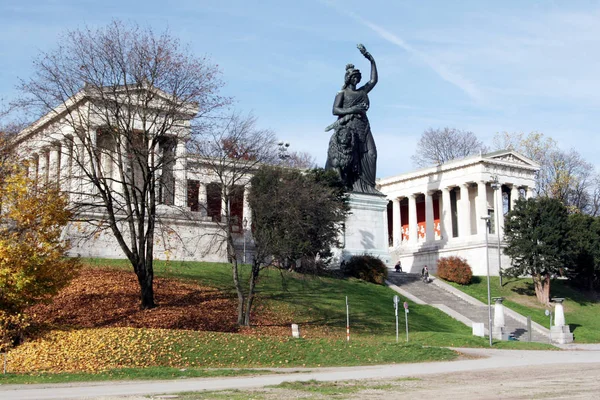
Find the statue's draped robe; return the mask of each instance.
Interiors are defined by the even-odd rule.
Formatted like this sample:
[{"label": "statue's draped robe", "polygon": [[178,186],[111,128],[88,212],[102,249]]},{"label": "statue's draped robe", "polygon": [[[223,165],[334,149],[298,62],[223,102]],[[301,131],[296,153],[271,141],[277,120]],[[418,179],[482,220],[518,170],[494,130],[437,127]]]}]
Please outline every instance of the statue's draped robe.
[{"label": "statue's draped robe", "polygon": [[[327,160],[325,169],[337,169],[343,180],[352,192],[380,194],[375,188],[377,151],[366,114],[348,114],[339,118],[335,131],[330,140]],[[343,89],[343,103],[340,108],[349,108],[363,103],[369,105],[369,99],[366,91],[362,89],[354,90]]]}]

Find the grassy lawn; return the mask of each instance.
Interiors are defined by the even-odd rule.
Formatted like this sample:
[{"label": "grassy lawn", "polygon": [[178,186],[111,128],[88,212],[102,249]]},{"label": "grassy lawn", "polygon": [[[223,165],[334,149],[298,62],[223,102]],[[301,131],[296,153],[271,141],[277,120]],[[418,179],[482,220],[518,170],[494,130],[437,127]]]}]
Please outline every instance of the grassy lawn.
[{"label": "grassy lawn", "polygon": [[[261,271],[257,294],[262,302],[272,310],[294,314],[295,322],[302,326],[313,326],[327,327],[338,331],[345,339],[346,317],[346,295],[349,303],[351,335],[370,337],[395,336],[395,322],[393,298],[397,293],[387,287],[368,283],[355,279],[338,279],[310,276],[273,269]],[[166,262],[158,261],[155,266],[157,276],[194,280],[203,285],[213,287],[233,294],[231,268],[228,264],[192,262]],[[409,330],[416,332],[428,331],[471,335],[471,329],[433,307],[413,304],[410,302]],[[131,268],[122,260],[86,260],[87,264],[101,266],[106,265],[121,268]]]},{"label": "grassy lawn", "polygon": [[[259,307],[300,324],[303,339],[264,335],[258,336],[249,331],[244,334],[203,331],[112,327],[80,329],[55,329],[23,344],[8,354],[8,370],[17,374],[0,375],[0,384],[67,382],[91,380],[158,379],[254,373],[247,368],[345,366],[451,360],[458,356],[455,352],[440,347],[488,347],[487,339],[472,336],[470,328],[432,307],[409,303],[409,342],[406,343],[404,312],[399,316],[400,340],[396,343],[393,297],[396,293],[389,288],[353,279],[339,279],[303,275],[271,269],[263,271],[258,285]],[[157,277],[167,277],[196,282],[205,287],[214,288],[233,298],[231,271],[229,264],[188,262],[159,262],[155,264]],[[109,267],[129,270],[130,266],[123,260],[83,260],[91,267]],[[496,342],[495,347],[517,349],[548,349],[552,346],[534,343]],[[346,342],[346,295],[349,302],[351,341]]]},{"label": "grassy lawn", "polygon": [[[551,283],[551,297],[565,297],[564,305],[566,322],[570,325],[571,331],[574,335],[576,343],[593,343],[600,342],[600,304],[597,297],[584,292],[577,291],[567,285],[565,280],[556,280]],[[531,279],[525,278],[504,278],[502,288],[500,286],[498,277],[491,277],[490,282],[491,293],[492,297],[505,297],[504,305],[525,316],[531,316],[532,320],[544,326],[549,327],[549,317],[545,316],[546,307],[537,302]],[[471,284],[463,286],[448,281],[448,283],[487,304],[487,277],[475,276]]]},{"label": "grassy lawn", "polygon": [[[215,368],[222,369],[245,368],[348,366],[379,364],[451,360],[457,357],[456,352],[444,348],[424,346],[416,342],[408,344],[382,341],[378,338],[358,338],[347,342],[343,339],[294,339],[290,337],[249,336],[229,333],[130,328],[98,328],[67,331],[52,331],[33,341],[25,343],[8,353],[8,371],[26,372],[29,377],[34,377],[40,373],[67,372],[80,372],[99,373],[99,380],[156,378],[163,374],[163,378],[175,378],[185,374],[176,373],[173,369],[192,369],[190,374],[204,374],[200,369]],[[45,382],[89,379],[92,375],[68,374],[59,374],[54,377],[46,376],[41,379]],[[0,383],[15,382],[15,375],[0,375]]]},{"label": "grassy lawn", "polygon": [[345,398],[371,398],[375,396],[379,398],[389,397],[395,398],[394,392],[406,394],[406,384],[421,382],[419,378],[400,378],[383,381],[375,380],[353,381],[341,381],[327,382],[314,380],[294,382],[284,382],[280,384],[257,389],[237,390],[228,390],[212,392],[201,392],[179,393],[178,398],[185,400],[223,399],[230,400],[244,400],[248,399],[259,400],[266,400],[295,398],[310,399]]},{"label": "grassy lawn", "polygon": [[271,374],[273,375],[274,371],[250,369],[216,369],[192,368],[149,367],[147,368],[124,368],[92,373],[79,372],[75,373],[26,373],[22,374],[8,373],[5,375],[0,375],[0,384],[45,384],[71,382],[104,381],[125,380],[158,380],[192,378],[202,378]]}]

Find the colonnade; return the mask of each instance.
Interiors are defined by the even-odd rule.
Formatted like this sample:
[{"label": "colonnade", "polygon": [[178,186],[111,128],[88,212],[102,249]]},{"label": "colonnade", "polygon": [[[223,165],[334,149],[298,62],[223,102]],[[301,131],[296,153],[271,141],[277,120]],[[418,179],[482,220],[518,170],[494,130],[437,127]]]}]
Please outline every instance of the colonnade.
[{"label": "colonnade", "polygon": [[[187,201],[186,208],[190,211],[200,213],[201,216],[212,216],[216,214],[223,216],[227,207],[227,203],[226,198],[230,199],[229,207],[232,215],[239,217],[241,223],[245,218],[249,227],[251,223],[251,215],[248,198],[249,190],[249,183],[245,185],[241,185],[236,188],[243,192],[241,208],[238,212],[239,198],[234,195],[228,194],[223,191],[227,189],[216,182],[208,182],[197,180],[188,180],[187,189]],[[220,205],[216,211],[212,209],[209,199],[210,195],[219,196]],[[209,185],[215,185],[215,189],[218,193],[209,193],[208,189]]]},{"label": "colonnade", "polygon": [[[122,192],[119,183],[121,179],[118,175],[115,165],[115,156],[109,153],[119,144],[111,143],[112,148],[104,148],[100,143],[96,143],[98,136],[96,130],[91,129],[88,137],[82,137],[75,135],[66,135],[60,140],[50,140],[43,145],[36,147],[28,158],[28,175],[38,186],[55,185],[58,189],[67,192],[71,201],[77,202],[88,196],[98,193],[97,189],[90,179],[90,175],[98,178],[105,177],[111,190],[116,193]],[[178,139],[175,147],[174,162],[171,166],[173,175],[172,201],[165,202],[165,204],[183,207],[187,206],[186,196],[187,192],[187,152],[185,139]],[[162,174],[160,169],[158,175]]]},{"label": "colonnade", "polygon": [[512,209],[517,199],[522,196],[531,197],[531,188],[526,186],[508,182],[502,183],[483,181],[477,182],[467,182],[427,191],[394,196],[392,200],[392,211],[391,215],[392,227],[391,247],[395,247],[404,244],[413,244],[440,241],[462,240],[485,235],[485,223],[482,216],[490,216],[492,228],[490,233],[497,233],[496,228],[503,235],[505,206],[503,195],[508,196],[508,210]]}]

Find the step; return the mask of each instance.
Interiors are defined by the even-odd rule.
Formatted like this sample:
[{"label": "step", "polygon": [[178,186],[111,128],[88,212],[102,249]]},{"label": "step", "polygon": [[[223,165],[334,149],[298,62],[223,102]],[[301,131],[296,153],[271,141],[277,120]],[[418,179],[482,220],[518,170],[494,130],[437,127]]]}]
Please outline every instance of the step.
[{"label": "step", "polygon": [[[471,300],[468,296],[458,297],[458,295],[435,284],[431,283],[426,283],[422,281],[420,274],[410,273],[399,273],[390,269],[388,276],[388,281],[398,287],[399,291],[410,294],[410,296],[421,303],[436,306],[442,311],[459,320],[469,326],[473,322],[483,323],[487,328],[489,319],[488,306],[476,300]],[[505,327],[508,333],[513,335],[516,339],[525,341],[528,340],[527,325],[505,313]],[[532,328],[532,341],[541,342],[549,342],[548,336]],[[494,317],[494,309],[492,306],[492,322]]]}]

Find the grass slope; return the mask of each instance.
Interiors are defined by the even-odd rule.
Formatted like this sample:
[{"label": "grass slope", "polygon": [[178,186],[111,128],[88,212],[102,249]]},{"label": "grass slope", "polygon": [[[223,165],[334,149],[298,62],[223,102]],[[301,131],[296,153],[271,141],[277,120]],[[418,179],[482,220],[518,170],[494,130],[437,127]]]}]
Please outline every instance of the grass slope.
[{"label": "grass slope", "polygon": [[[337,366],[450,360],[458,356],[455,352],[434,346],[487,347],[486,339],[471,336],[470,328],[432,307],[409,303],[409,342],[406,341],[404,313],[399,314],[400,343],[396,343],[393,297],[396,293],[388,288],[353,279],[338,279],[302,275],[273,269],[262,271],[258,286],[257,310],[252,320],[274,326],[257,326],[237,332],[226,328],[220,332],[209,330],[199,321],[197,328],[193,324],[196,319],[188,319],[184,329],[157,329],[152,327],[180,325],[167,324],[173,317],[168,307],[186,307],[188,311],[200,307],[195,300],[172,305],[167,301],[159,309],[132,312],[124,306],[125,297],[115,293],[110,294],[120,313],[107,318],[103,315],[109,307],[93,302],[74,300],[81,314],[93,316],[83,321],[64,316],[64,321],[76,321],[40,333],[8,354],[8,370],[19,374],[0,375],[0,383],[25,382],[77,381],[87,379],[142,379],[163,374],[166,379],[180,376],[172,368],[190,370],[190,376],[204,376],[206,368],[226,369],[222,374],[230,374],[231,368]],[[196,299],[191,291],[208,292],[212,297],[236,299],[231,282],[231,268],[228,264],[160,261],[155,264],[157,277],[163,280],[157,288],[157,294],[169,287],[173,288],[168,297],[178,293],[188,299]],[[84,290],[90,291],[95,282],[113,275],[100,273],[99,269],[131,270],[124,260],[84,260],[96,272],[86,276]],[[110,286],[116,293],[123,289],[113,280],[96,283],[102,293],[83,293],[90,298],[106,298]],[[535,344],[507,342],[500,345],[506,348],[549,348]],[[289,326],[292,322],[300,324],[303,339],[291,339]],[[349,301],[351,341],[346,342],[346,295]],[[68,304],[69,296],[58,294],[64,304]],[[58,307],[49,313],[64,311],[67,307]],[[135,304],[135,296],[128,294],[129,301]],[[143,321],[153,321],[153,325],[145,326]],[[213,321],[210,326],[220,326],[219,321]],[[135,283],[135,276],[131,274],[130,280]],[[186,315],[185,308],[178,311]]]},{"label": "grass slope", "polygon": [[[261,271],[257,292],[260,305],[276,312],[288,313],[293,317],[289,322],[297,323],[309,330],[313,327],[324,328],[345,337],[346,319],[346,295],[349,303],[351,335],[387,338],[395,337],[395,320],[393,304],[393,296],[398,294],[389,288],[364,282],[356,279],[339,279],[310,276],[273,269]],[[233,295],[231,269],[228,264],[191,262],[168,262],[156,261],[156,276],[193,280],[204,286],[214,287]],[[471,329],[463,324],[432,307],[414,304],[408,301],[410,309],[409,328],[410,332],[435,332],[471,335]],[[87,264],[101,266],[107,265],[118,268],[131,268],[122,260],[88,260]],[[403,315],[399,320],[403,327]]]}]

